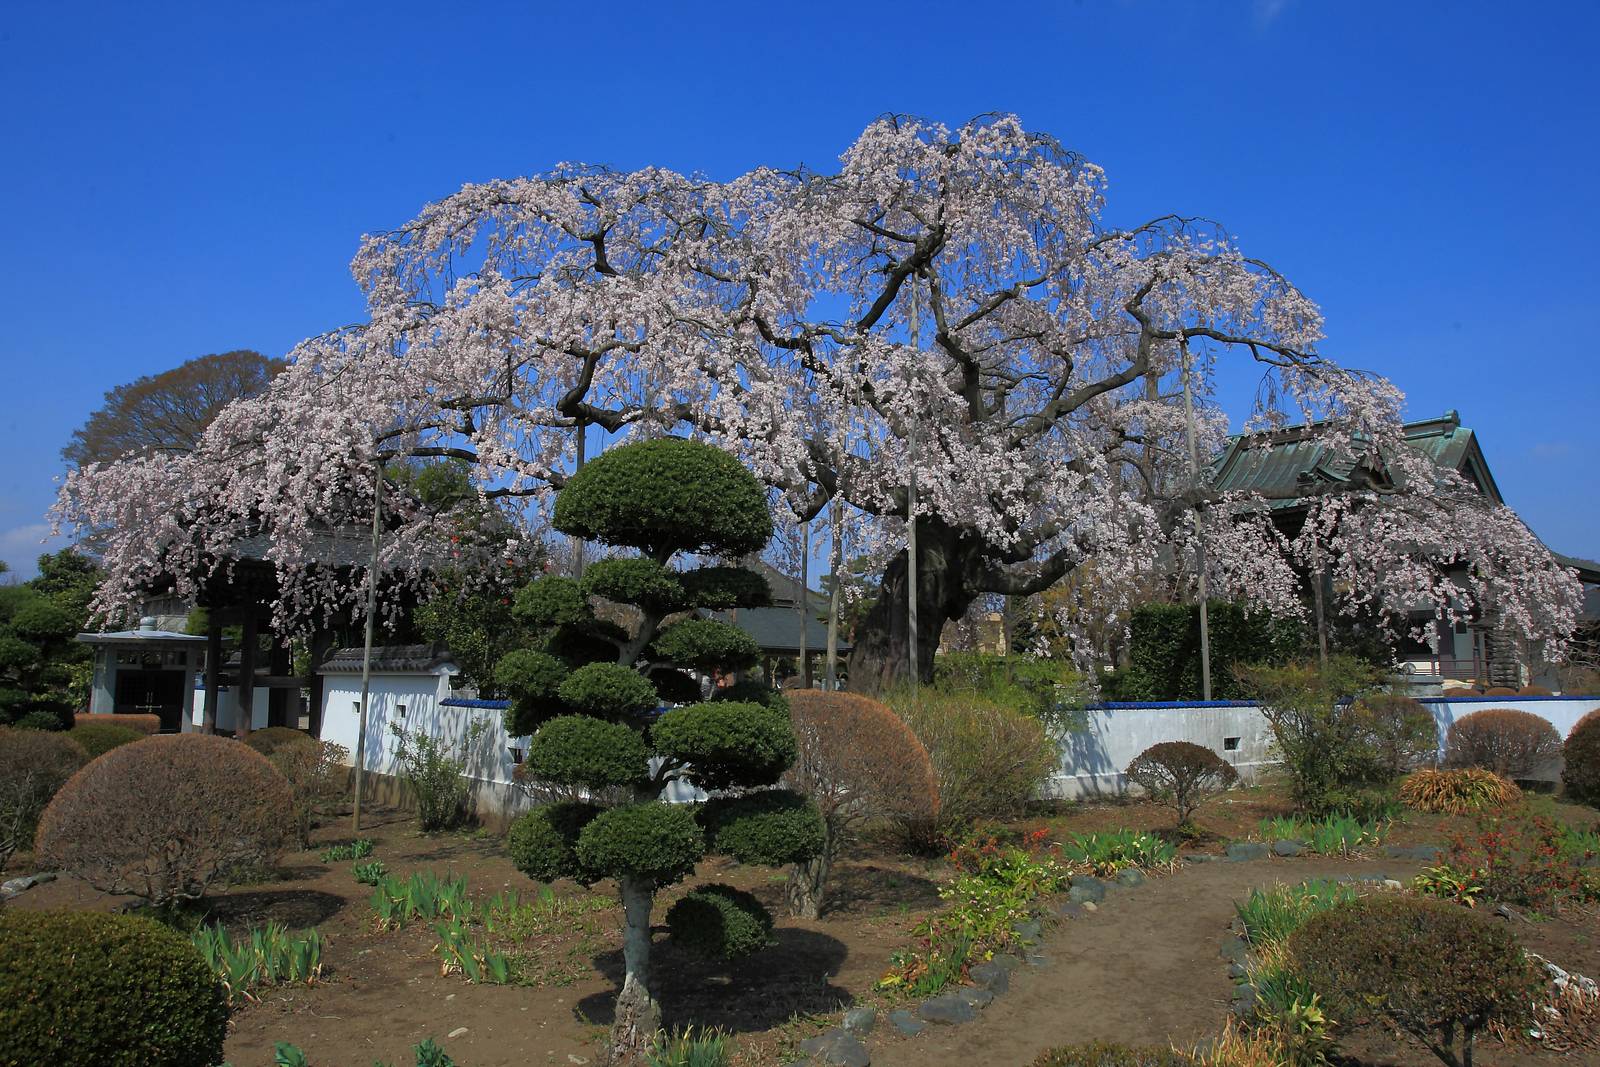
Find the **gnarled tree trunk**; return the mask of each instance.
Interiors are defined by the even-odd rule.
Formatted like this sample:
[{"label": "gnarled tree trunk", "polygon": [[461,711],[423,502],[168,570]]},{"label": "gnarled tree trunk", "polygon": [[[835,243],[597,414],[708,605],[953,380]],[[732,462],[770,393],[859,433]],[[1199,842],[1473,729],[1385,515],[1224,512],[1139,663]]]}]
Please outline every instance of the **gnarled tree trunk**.
[{"label": "gnarled tree trunk", "polygon": [[624,911],[624,983],[616,1004],[607,1062],[610,1067],[643,1067],[654,1044],[661,1024],[660,1008],[649,987],[649,961],[651,937],[651,915],[654,892],[650,883],[631,877],[624,877],[619,881]]},{"label": "gnarled tree trunk", "polygon": [[818,855],[808,861],[791,866],[787,889],[787,895],[791,916],[814,920],[819,918],[823,907],[827,878],[831,870],[837,847],[837,835],[833,828],[824,821],[824,844]]},{"label": "gnarled tree trunk", "polygon": [[[962,617],[979,591],[971,585],[981,560],[979,541],[932,515],[918,519],[918,678],[925,682],[932,679],[933,659],[945,622]],[[877,693],[891,689],[910,678],[909,647],[907,552],[903,550],[891,559],[882,578],[878,599],[858,629],[849,661],[849,688],[856,692]]]}]

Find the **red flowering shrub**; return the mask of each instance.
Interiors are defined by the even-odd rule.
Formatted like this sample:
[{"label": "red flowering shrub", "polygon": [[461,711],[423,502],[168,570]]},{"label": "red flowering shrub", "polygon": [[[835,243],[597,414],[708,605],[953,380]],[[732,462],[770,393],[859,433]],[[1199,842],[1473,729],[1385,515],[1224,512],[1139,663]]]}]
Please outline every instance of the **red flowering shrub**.
[{"label": "red flowering shrub", "polygon": [[1453,768],[1480,767],[1506,778],[1528,778],[1561,756],[1562,736],[1549,721],[1531,713],[1510,709],[1488,709],[1467,715],[1452,724],[1447,734],[1445,764]]},{"label": "red flowering shrub", "polygon": [[1457,871],[1470,872],[1489,898],[1545,910],[1556,907],[1563,899],[1584,891],[1582,872],[1563,855],[1563,833],[1555,821],[1523,809],[1501,816],[1480,815],[1473,832],[1453,835],[1445,864]]}]

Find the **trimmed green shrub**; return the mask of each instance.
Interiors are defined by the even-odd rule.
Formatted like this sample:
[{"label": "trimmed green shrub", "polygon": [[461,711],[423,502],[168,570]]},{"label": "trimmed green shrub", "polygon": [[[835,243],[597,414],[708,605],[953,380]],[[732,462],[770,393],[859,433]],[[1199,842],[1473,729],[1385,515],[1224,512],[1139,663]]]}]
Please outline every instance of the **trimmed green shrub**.
[{"label": "trimmed green shrub", "polygon": [[714,798],[702,806],[696,817],[705,828],[709,851],[731,857],[742,863],[774,866],[804,862],[820,854],[825,844],[825,829],[815,804],[800,794],[784,789],[771,789],[730,797]]},{"label": "trimmed green shrub", "polygon": [[178,933],[148,918],[94,913],[53,913],[11,909],[0,913],[0,1063],[11,1065],[94,1065],[98,1067],[209,1067],[221,1061],[228,1017],[226,994],[197,949]]},{"label": "trimmed green shrub", "polygon": [[587,566],[580,583],[584,594],[644,608],[664,614],[682,610],[690,605],[689,598],[677,574],[648,557],[602,559]]},{"label": "trimmed green shrub", "polygon": [[593,881],[578,860],[576,849],[580,833],[603,809],[598,805],[577,800],[541,806],[518,817],[511,825],[507,842],[509,855],[515,867],[537,881],[548,882],[565,876],[587,884]]},{"label": "trimmed green shrub", "polygon": [[1593,711],[1581,718],[1570,733],[1563,746],[1564,767],[1562,777],[1564,786],[1569,796],[1578,801],[1600,806],[1600,711]]},{"label": "trimmed green shrub", "polygon": [[648,753],[642,737],[628,726],[584,715],[562,715],[547,721],[532,738],[523,765],[526,773],[548,781],[597,789],[635,784],[646,776]]},{"label": "trimmed green shrub", "polygon": [[658,695],[647,679],[631,668],[615,663],[594,663],[577,668],[561,683],[558,692],[562,704],[573,711],[603,719],[613,720],[642,714],[658,706]]},{"label": "trimmed green shrub", "polygon": [[647,803],[607,809],[601,812],[586,824],[578,836],[575,854],[582,868],[614,877],[632,877],[658,886],[670,884],[690,874],[705,851],[705,837],[691,810],[684,806]]},{"label": "trimmed green shrub", "polygon": [[763,705],[728,702],[698,703],[664,713],[651,728],[651,738],[658,754],[688,763],[688,778],[705,791],[723,790],[734,784],[757,787],[775,783],[796,757],[796,743],[790,722]]},{"label": "trimmed green shrub", "polygon": [[4,869],[13,852],[32,847],[40,817],[54,795],[91,758],[82,746],[68,734],[0,726],[0,872]]},{"label": "trimmed green shrub", "polygon": [[778,690],[764,680],[749,678],[743,678],[729,685],[716,689],[711,699],[714,702],[729,701],[743,703],[756,703],[788,714],[788,699]]},{"label": "trimmed green shrub", "polygon": [[1126,771],[1129,780],[1140,786],[1155,802],[1174,808],[1180,828],[1189,825],[1190,816],[1208,794],[1225,790],[1239,778],[1234,767],[1208,748],[1187,741],[1172,741],[1155,744],[1135,758]]},{"label": "trimmed green shrub", "polygon": [[122,745],[137,741],[148,735],[141,731],[111,722],[84,721],[80,718],[68,733],[71,738],[79,743],[92,758]]},{"label": "trimmed green shrub", "polygon": [[666,923],[674,943],[693,953],[707,958],[723,960],[735,959],[756,952],[772,943],[773,919],[759,900],[750,893],[722,884],[712,884],[696,888],[673,904],[666,914]]},{"label": "trimmed green shrub", "polygon": [[244,739],[244,743],[264,755],[269,757],[284,746],[308,744],[317,740],[304,731],[287,727],[272,726],[253,731]]},{"label": "trimmed green shrub", "polygon": [[56,711],[42,710],[33,710],[25,713],[18,717],[13,724],[17,729],[28,729],[37,731],[54,732],[66,731],[70,724],[70,719]]},{"label": "trimmed green shrub", "polygon": [[562,706],[558,695],[559,687],[568,674],[567,665],[551,653],[530,649],[519,649],[509,653],[496,664],[494,675],[495,681],[509,696],[511,703],[505,714],[505,728],[510,736],[517,737],[533,734],[542,721],[560,712]]},{"label": "trimmed green shrub", "polygon": [[1549,721],[1532,713],[1511,709],[1486,709],[1469,714],[1453,722],[1448,731],[1445,750],[1445,764],[1452,768],[1478,767],[1508,779],[1528,778],[1560,757],[1562,753],[1562,736]]},{"label": "trimmed green shrub", "polygon": [[589,461],[558,495],[552,524],[560,531],[609,545],[640,548],[653,557],[676,551],[736,557],[759,551],[771,537],[772,526],[764,490],[736,458],[721,450],[674,437],[632,443]]},{"label": "trimmed green shrub", "polygon": [[558,576],[546,576],[521,588],[513,597],[513,613],[523,623],[536,629],[580,624],[592,615],[588,603],[577,580]]},{"label": "trimmed green shrub", "polygon": [[1198,1067],[1198,1061],[1185,1054],[1172,1049],[1153,1046],[1136,1047],[1104,1042],[1095,1042],[1055,1048],[1042,1053],[1030,1063],[1030,1067]]},{"label": "trimmed green shrub", "polygon": [[58,791],[40,818],[36,847],[41,861],[77,875],[104,892],[135,895],[158,907],[200,897],[213,884],[247,872],[258,872],[274,863],[293,824],[293,801],[289,785],[265,757],[230,738],[199,734],[156,735],[115,749],[90,762]]},{"label": "trimmed green shrub", "polygon": [[1533,1007],[1542,982],[1511,929],[1466,909],[1439,901],[1376,895],[1357,900],[1308,919],[1285,943],[1294,966],[1321,998],[1325,1012],[1343,1026],[1357,1026],[1379,1017],[1425,1042],[1445,1064],[1469,1064],[1475,1036],[1493,1023],[1518,1031],[1534,1022]]},{"label": "trimmed green shrub", "polygon": [[768,606],[771,602],[771,589],[765,577],[746,568],[729,566],[707,566],[682,572],[678,576],[691,601],[697,607],[713,610]]},{"label": "trimmed green shrub", "polygon": [[688,618],[675,623],[663,630],[656,638],[651,647],[653,658],[704,671],[719,669],[741,669],[754,665],[760,658],[761,650],[753,637],[732,625],[708,619]]},{"label": "trimmed green shrub", "polygon": [[[1198,609],[1197,605],[1148,603],[1134,608],[1129,621],[1129,665],[1114,675],[1107,694],[1110,699],[1136,701],[1199,699],[1202,695]],[[1305,627],[1297,621],[1276,618],[1265,612],[1252,612],[1237,604],[1211,601],[1208,610],[1213,700],[1240,699],[1248,695],[1231,668],[1236,664],[1282,664],[1306,647]]]}]

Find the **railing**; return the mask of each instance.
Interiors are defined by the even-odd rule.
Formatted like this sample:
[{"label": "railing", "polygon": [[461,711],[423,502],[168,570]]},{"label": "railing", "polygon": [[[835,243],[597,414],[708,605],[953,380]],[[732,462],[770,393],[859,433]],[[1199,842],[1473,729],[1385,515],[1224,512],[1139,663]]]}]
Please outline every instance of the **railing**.
[{"label": "railing", "polygon": [[1409,659],[1404,665],[1413,674],[1467,682],[1483,679],[1488,676],[1488,664],[1479,656],[1468,658],[1432,656]]}]

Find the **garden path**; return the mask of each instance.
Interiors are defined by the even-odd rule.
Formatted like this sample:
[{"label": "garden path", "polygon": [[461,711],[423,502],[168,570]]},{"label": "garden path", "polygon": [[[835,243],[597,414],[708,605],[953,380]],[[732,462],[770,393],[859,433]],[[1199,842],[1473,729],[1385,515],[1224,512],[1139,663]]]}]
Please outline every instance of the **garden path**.
[{"label": "garden path", "polygon": [[1171,876],[1153,879],[1138,888],[1112,888],[1096,912],[1056,926],[1039,949],[1050,960],[1042,969],[1019,968],[1009,991],[987,1007],[973,1023],[951,1027],[931,1027],[913,1039],[898,1039],[884,1020],[871,1044],[873,1067],[927,1067],[931,1064],[989,1064],[1023,1067],[1048,1047],[1101,1040],[1141,1044],[1173,1043],[1183,1048],[1219,1032],[1227,1016],[1233,985],[1219,950],[1234,914],[1234,903],[1255,888],[1347,873],[1409,879],[1422,865],[1398,860],[1296,859],[1187,865]]}]

